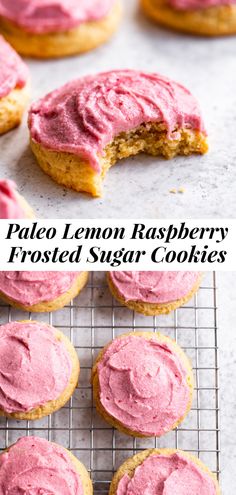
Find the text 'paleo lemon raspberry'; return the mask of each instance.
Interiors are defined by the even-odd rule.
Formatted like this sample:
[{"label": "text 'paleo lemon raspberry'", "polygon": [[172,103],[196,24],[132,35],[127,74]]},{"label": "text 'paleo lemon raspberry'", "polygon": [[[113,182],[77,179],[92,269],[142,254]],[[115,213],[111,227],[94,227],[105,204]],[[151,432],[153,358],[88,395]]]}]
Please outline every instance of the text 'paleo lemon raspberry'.
[{"label": "text 'paleo lemon raspberry'", "polygon": [[177,155],[202,154],[208,151],[207,136],[197,101],[185,87],[161,75],[129,70],[121,70],[103,73],[75,80],[54,91],[32,105],[29,115],[29,125],[32,149],[42,169],[57,182],[76,191],[84,191],[96,196],[101,196],[102,181],[108,169],[120,159],[143,152],[156,156],[171,158]]}]

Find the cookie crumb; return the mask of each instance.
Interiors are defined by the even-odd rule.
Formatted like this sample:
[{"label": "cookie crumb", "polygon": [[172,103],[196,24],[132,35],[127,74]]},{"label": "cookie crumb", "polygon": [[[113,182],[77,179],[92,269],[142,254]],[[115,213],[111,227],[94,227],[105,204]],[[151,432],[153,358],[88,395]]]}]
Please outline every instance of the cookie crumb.
[{"label": "cookie crumb", "polygon": [[178,189],[178,193],[184,194],[183,193],[185,192],[185,188],[183,187],[182,187]]},{"label": "cookie crumb", "polygon": [[177,190],[174,188],[173,188],[169,190],[170,193],[175,194],[177,193]]}]

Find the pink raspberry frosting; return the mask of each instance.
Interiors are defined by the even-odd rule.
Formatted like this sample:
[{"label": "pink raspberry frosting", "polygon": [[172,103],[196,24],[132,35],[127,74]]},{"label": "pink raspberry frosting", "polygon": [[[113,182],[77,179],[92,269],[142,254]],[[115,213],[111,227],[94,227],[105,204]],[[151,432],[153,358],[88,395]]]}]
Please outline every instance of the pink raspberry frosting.
[{"label": "pink raspberry frosting", "polygon": [[116,339],[109,345],[97,366],[98,372],[100,401],[107,413],[131,430],[147,436],[161,436],[172,428],[176,422],[182,418],[186,412],[190,401],[190,391],[187,381],[187,372],[184,368],[180,358],[171,344],[164,343],[157,338],[147,339],[141,336],[131,335]]},{"label": "pink raspberry frosting", "polygon": [[146,458],[134,471],[132,478],[126,473],[119,482],[116,495],[174,495],[216,495],[216,486],[209,474],[201,469],[190,459],[189,459],[180,452],[177,452],[170,456],[153,454]]},{"label": "pink raspberry frosting", "polygon": [[14,182],[9,180],[0,180],[0,219],[21,219],[26,218],[26,214],[22,208],[19,203],[19,198],[17,192],[16,186]]},{"label": "pink raspberry frosting", "polygon": [[23,437],[10,447],[9,451],[0,455],[0,495],[10,494],[19,495],[83,495],[83,487],[80,475],[77,471],[66,450],[58,445],[38,437],[28,436],[30,437]]},{"label": "pink raspberry frosting", "polygon": [[23,88],[26,84],[29,75],[27,66],[25,64],[19,56],[15,51],[4,39],[0,34],[0,98],[7,96],[10,92],[16,88]]},{"label": "pink raspberry frosting", "polygon": [[53,32],[59,32],[72,29],[86,22],[99,20],[108,15],[116,0],[0,0],[0,16],[12,22],[19,27],[32,34],[41,34]]},{"label": "pink raspberry frosting", "polygon": [[32,139],[46,148],[61,152],[68,152],[79,156],[88,161],[95,171],[100,172],[99,156],[103,154],[104,147],[113,140],[115,136],[122,132],[128,132],[147,122],[164,122],[167,127],[170,139],[176,137],[176,128],[190,128],[204,132],[204,127],[197,102],[187,89],[165,77],[158,74],[153,74],[130,70],[118,70],[85,77],[69,83],[49,94],[45,97],[32,105],[29,115],[29,126]]},{"label": "pink raspberry frosting", "polygon": [[0,326],[0,409],[8,413],[26,412],[43,405],[49,401],[58,399],[68,385],[72,369],[71,360],[64,342],[58,340],[55,335],[56,331],[51,327],[34,322],[30,323],[12,322],[8,324]]},{"label": "pink raspberry frosting", "polygon": [[232,5],[236,3],[236,0],[169,0],[170,5],[178,10],[197,10],[206,9],[206,8],[219,6],[226,5]]},{"label": "pink raspberry frosting", "polygon": [[0,291],[9,298],[23,305],[32,305],[44,302],[52,301],[59,297],[62,294],[69,290],[76,278],[81,272],[50,272],[8,271],[0,271]]},{"label": "pink raspberry frosting", "polygon": [[142,271],[134,271],[132,272],[110,272],[109,276],[121,296],[127,301],[136,301],[148,303],[167,303],[178,300],[187,295],[197,282],[199,276],[199,272],[190,272],[152,271],[140,272]]}]

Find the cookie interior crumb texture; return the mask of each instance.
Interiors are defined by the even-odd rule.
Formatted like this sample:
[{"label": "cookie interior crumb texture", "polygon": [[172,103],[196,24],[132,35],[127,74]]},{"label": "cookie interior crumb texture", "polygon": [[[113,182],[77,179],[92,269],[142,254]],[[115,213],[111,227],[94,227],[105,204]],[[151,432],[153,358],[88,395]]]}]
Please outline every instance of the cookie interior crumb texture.
[{"label": "cookie interior crumb texture", "polygon": [[150,123],[143,124],[133,131],[120,133],[104,150],[104,155],[100,157],[101,173],[97,173],[88,162],[84,161],[79,157],[69,153],[52,151],[45,148],[41,145],[31,140],[31,146],[41,168],[58,183],[65,186],[73,189],[79,192],[82,191],[89,193],[96,198],[102,196],[102,181],[110,167],[119,160],[130,157],[142,152],[155,156],[162,156],[167,159],[173,158],[177,155],[203,154],[208,151],[208,144],[206,135],[203,132],[185,128],[176,130],[175,138],[171,140],[168,136],[166,126],[161,123]]}]

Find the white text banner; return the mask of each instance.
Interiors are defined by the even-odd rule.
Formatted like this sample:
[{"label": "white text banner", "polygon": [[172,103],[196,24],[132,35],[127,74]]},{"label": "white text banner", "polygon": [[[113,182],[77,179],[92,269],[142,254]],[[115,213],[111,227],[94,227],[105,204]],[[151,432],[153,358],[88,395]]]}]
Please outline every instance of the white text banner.
[{"label": "white text banner", "polygon": [[109,219],[93,220],[37,220],[0,220],[0,226],[1,270],[70,270],[74,271],[81,270],[222,270],[236,270],[235,248],[236,244],[236,220],[213,220],[209,219],[201,220],[145,220],[113,220]]}]

